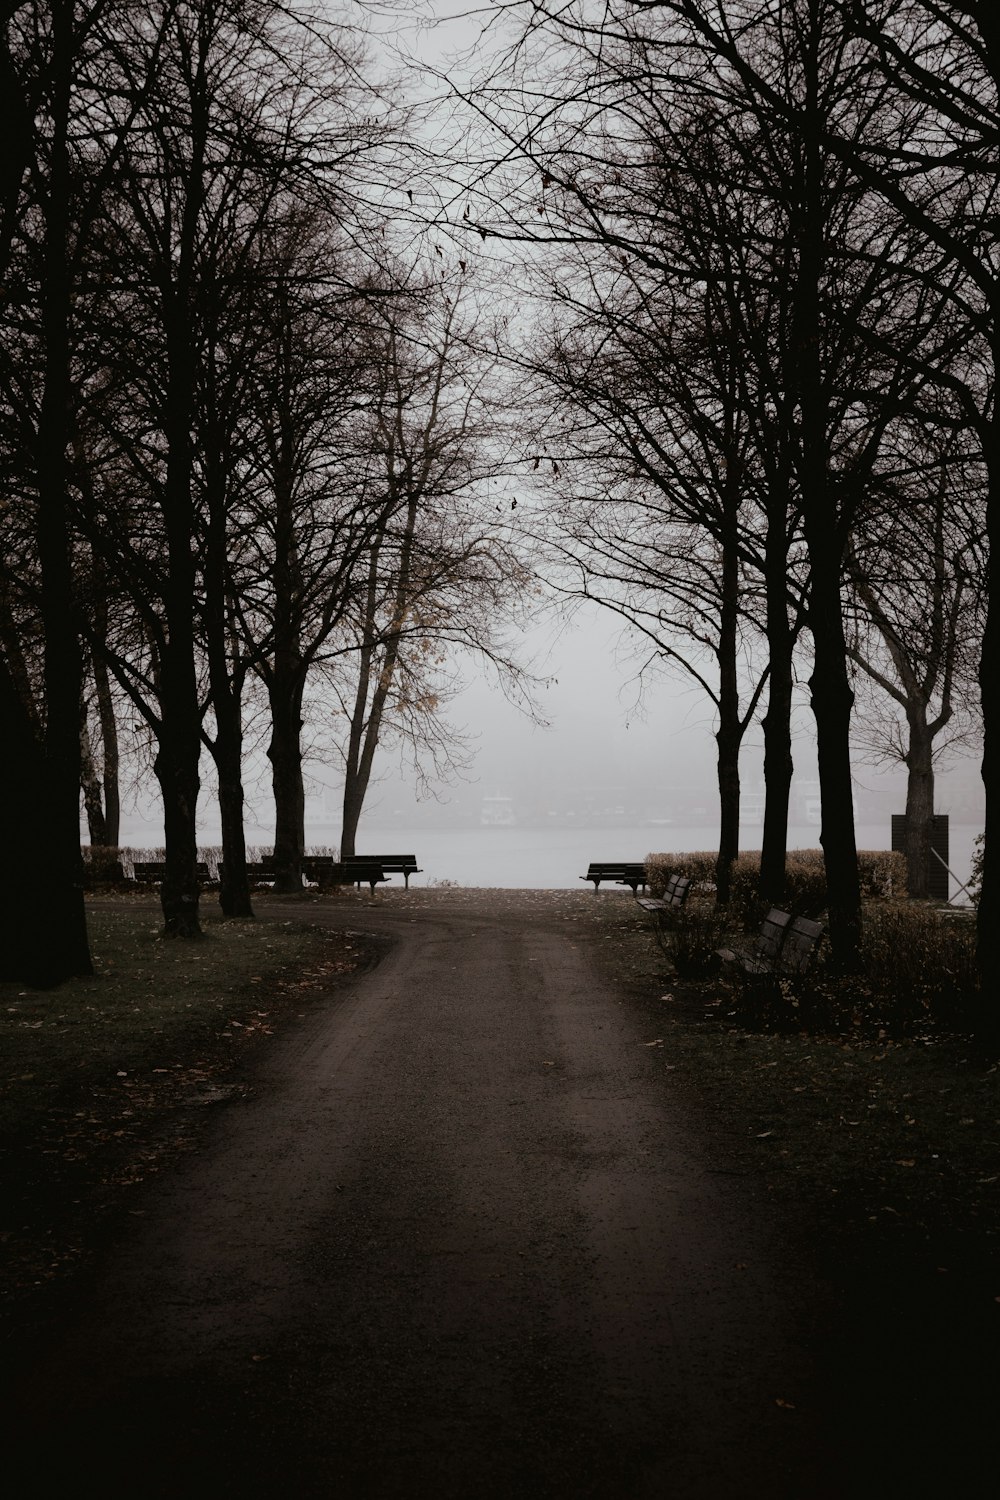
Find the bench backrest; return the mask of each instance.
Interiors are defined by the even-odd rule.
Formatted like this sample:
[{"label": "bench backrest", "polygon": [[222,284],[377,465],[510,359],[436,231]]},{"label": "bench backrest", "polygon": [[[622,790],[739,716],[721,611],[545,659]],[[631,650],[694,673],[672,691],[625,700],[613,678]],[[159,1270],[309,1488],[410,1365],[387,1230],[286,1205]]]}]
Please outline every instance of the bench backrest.
[{"label": "bench backrest", "polygon": [[790,914],[777,908],[772,908],[767,914],[762,922],[754,948],[755,956],[772,962],[777,959],[782,950],[787,931],[792,920]]},{"label": "bench backrest", "polygon": [[384,855],[382,856],[351,856],[345,857],[344,864],[368,864],[385,867],[392,867],[400,869],[406,867],[416,870],[417,864],[415,856],[411,855]]},{"label": "bench backrest", "polygon": [[673,905],[682,905],[691,889],[691,879],[680,874],[674,874],[668,879],[664,891],[664,900]]},{"label": "bench backrest", "polygon": [[797,917],[789,923],[781,948],[780,959],[782,968],[791,973],[802,973],[807,969],[813,958],[824,929],[822,923],[802,917]]}]

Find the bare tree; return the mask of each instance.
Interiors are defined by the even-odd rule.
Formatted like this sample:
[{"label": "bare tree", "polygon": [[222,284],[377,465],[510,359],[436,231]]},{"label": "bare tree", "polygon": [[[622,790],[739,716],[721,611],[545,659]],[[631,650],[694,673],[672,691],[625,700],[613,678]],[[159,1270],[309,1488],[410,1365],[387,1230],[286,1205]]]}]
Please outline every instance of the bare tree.
[{"label": "bare tree", "polygon": [[[21,499],[31,510],[43,657],[38,712],[33,712],[21,696],[16,653],[0,669],[0,699],[9,731],[4,749],[4,774],[22,786],[16,834],[24,863],[0,902],[7,929],[0,947],[2,972],[42,984],[90,971],[79,842],[81,658],[76,610],[70,514],[70,447],[73,438],[75,302],[90,261],[93,226],[103,208],[135,106],[148,80],[136,76],[134,95],[109,107],[105,92],[120,80],[118,42],[125,11],[113,3],[54,0],[54,4],[5,7],[0,63],[8,137],[0,186],[0,254],[7,288],[3,380],[8,417],[13,417],[22,453]],[[43,914],[32,899],[31,861],[43,858],[49,899]]]},{"label": "bare tree", "polygon": [[848,553],[848,574],[859,609],[849,643],[850,656],[879,694],[864,717],[865,737],[877,757],[906,765],[907,854],[909,895],[920,899],[928,896],[936,760],[949,747],[978,740],[978,721],[968,706],[982,626],[978,581],[981,577],[983,471],[952,433],[909,419],[892,432],[895,466],[888,469],[888,453],[868,510],[860,516]]},{"label": "bare tree", "polygon": [[[901,230],[824,141],[832,119],[846,136],[863,138],[886,93],[871,89],[872,71],[851,54],[821,0],[786,0],[767,8],[721,0],[717,4],[611,5],[594,17],[585,7],[533,7],[514,66],[492,93],[479,87],[470,102],[503,135],[508,173],[495,195],[500,206],[480,209],[479,228],[489,236],[596,248],[607,281],[617,260],[626,275],[663,288],[662,302],[701,294],[716,301],[716,324],[754,374],[739,393],[744,418],[759,439],[761,491],[771,547],[767,560],[778,687],[786,702],[769,708],[769,768],[786,796],[790,767],[786,736],[791,631],[781,566],[800,526],[808,564],[808,626],[813,644],[811,685],[824,803],[822,842],[826,856],[833,948],[845,968],[857,963],[860,915],[850,756],[851,692],[841,596],[845,545],[854,506],[877,462],[884,426],[910,397],[911,370],[884,352],[876,358],[879,313],[900,286]],[[553,85],[553,56],[573,60],[567,86]],[[549,50],[532,76],[528,57],[533,43]]]},{"label": "bare tree", "polygon": [[436,716],[444,694],[442,670],[451,651],[471,652],[490,665],[510,691],[523,687],[526,677],[502,644],[503,626],[527,587],[530,575],[512,548],[508,525],[496,521],[487,486],[508,466],[511,435],[498,415],[487,413],[487,403],[499,401],[496,358],[472,343],[476,315],[461,286],[443,291],[429,282],[428,306],[386,308],[381,327],[372,332],[372,354],[379,376],[367,416],[373,485],[385,496],[385,506],[365,551],[366,578],[345,618],[345,636],[354,649],[336,664],[352,685],[338,690],[348,726],[343,746],[344,786],[341,856],[354,854],[358,823],[371,778],[376,749],[390,730],[439,744]]}]

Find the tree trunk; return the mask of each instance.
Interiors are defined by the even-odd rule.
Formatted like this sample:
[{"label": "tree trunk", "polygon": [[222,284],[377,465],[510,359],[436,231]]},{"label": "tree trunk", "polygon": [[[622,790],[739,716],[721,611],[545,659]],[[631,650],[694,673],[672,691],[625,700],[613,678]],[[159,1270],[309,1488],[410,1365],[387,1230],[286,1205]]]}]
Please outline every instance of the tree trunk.
[{"label": "tree trunk", "polygon": [[817,577],[817,557],[825,550],[819,543],[809,549],[812,566],[812,591],[810,603],[810,624],[814,645],[814,669],[810,679],[811,701],[816,725],[821,804],[821,842],[826,870],[831,948],[837,966],[846,971],[856,969],[860,961],[861,903],[854,818],[850,749],[850,729],[853,694],[848,678],[839,586],[839,570],[835,565],[835,556],[828,559],[823,570],[827,577]]},{"label": "tree trunk", "polygon": [[744,729],[740,713],[737,656],[739,608],[739,567],[737,549],[737,529],[739,494],[739,463],[735,455],[731,455],[727,467],[729,478],[722,496],[723,513],[720,537],[721,566],[719,638],[716,651],[719,671],[719,688],[717,742],[717,772],[720,802],[720,838],[716,869],[716,902],[725,907],[730,901],[732,868],[739,854],[740,804],[740,781],[739,758]]},{"label": "tree trunk", "polygon": [[154,769],[163,795],[166,869],[161,891],[165,937],[200,938],[199,906],[200,886],[197,875],[197,804],[200,787],[201,721],[193,611],[197,597],[196,510],[193,493],[195,424],[198,364],[196,270],[200,215],[205,195],[204,169],[210,91],[207,76],[208,31],[198,28],[191,86],[190,159],[183,173],[183,206],[179,215],[173,254],[159,265],[162,318],[166,355],[166,383],[163,424],[166,447],[166,470],[161,500],[166,538],[166,578],[163,593],[166,630],[160,665],[160,737]]},{"label": "tree trunk", "polygon": [[102,800],[102,787],[95,768],[87,719],[86,704],[81,704],[80,740],[81,758],[81,782],[91,847],[108,848],[107,828]]},{"label": "tree trunk", "polygon": [[731,897],[731,879],[733,865],[739,854],[739,828],[741,787],[739,765],[741,733],[738,725],[734,734],[732,724],[724,728],[721,723],[716,733],[717,747],[717,774],[720,798],[720,840],[716,866],[716,899],[719,906],[727,905]]},{"label": "tree trunk", "polygon": [[164,508],[168,561],[164,596],[167,630],[160,665],[159,688],[161,709],[158,751],[154,767],[163,797],[166,870],[161,892],[165,937],[200,937],[199,910],[200,885],[197,876],[197,804],[200,787],[201,715],[198,694],[192,609],[196,582],[193,556],[194,510],[191,497],[192,458],[190,432],[192,374],[187,335],[175,322],[180,309],[176,301],[168,312],[170,374],[168,382],[168,452]]},{"label": "tree trunk", "polygon": [[378,572],[379,546],[374,546],[370,560],[367,587],[365,633],[358,663],[358,679],[349,729],[348,744],[345,762],[340,859],[356,854],[356,834],[368,786],[368,776],[363,773],[363,762],[366,758],[370,774],[371,756],[363,756],[366,721],[375,647],[371,635],[373,631]]},{"label": "tree trunk", "polygon": [[340,846],[340,859],[356,855],[356,843],[357,829],[364,803],[367,786],[361,784],[360,778],[355,774],[345,776],[343,803],[343,822]]},{"label": "tree trunk", "polygon": [[72,294],[69,265],[70,195],[67,125],[72,79],[72,5],[69,0],[55,0],[52,9],[52,99],[53,135],[43,257],[42,323],[44,354],[44,380],[37,436],[38,523],[37,537],[41,576],[41,609],[45,646],[44,806],[38,808],[37,838],[47,845],[48,870],[44,884],[47,925],[39,965],[50,983],[92,971],[86,928],[80,836],[80,704],[82,688],[82,661],[74,611],[74,589],[68,518],[68,446],[70,435],[70,310]]},{"label": "tree trunk", "polygon": [[223,854],[219,897],[220,907],[226,918],[254,918],[247,871],[244,821],[242,696],[245,671],[238,646],[229,639],[229,590],[231,581],[228,547],[230,481],[233,467],[224,415],[229,410],[220,393],[217,378],[219,356],[214,322],[206,342],[203,376],[205,397],[200,430],[205,497],[208,519],[205,551],[203,616],[211,698],[216,727],[215,741],[210,746],[217,772]]},{"label": "tree trunk", "polygon": [[302,891],[302,865],[304,853],[304,793],[301,746],[302,669],[286,662],[282,667],[276,659],[270,696],[272,730],[268,753],[272,769],[272,786],[275,809],[274,866],[275,875],[274,888],[276,892],[293,893]]},{"label": "tree trunk", "polygon": [[[289,894],[302,891],[302,864],[305,845],[304,818],[305,801],[301,753],[302,707],[307,668],[302,654],[301,575],[295,512],[295,438],[288,400],[283,398],[278,404],[274,459],[274,651],[267,682],[272,725],[268,756],[271,762],[275,820],[274,852],[275,890]],[[281,323],[282,350],[286,354],[292,337],[286,310]]]},{"label": "tree trunk", "polygon": [[220,731],[217,738],[214,754],[217,769],[223,855],[220,888],[220,907],[226,918],[254,918],[247,870],[244,822],[244,794],[242,780],[242,735],[224,734]]},{"label": "tree trunk", "polygon": [[821,113],[818,97],[819,22],[814,0],[810,0],[807,69],[807,102],[803,116],[803,149],[795,328],[798,396],[800,411],[800,469],[804,530],[811,572],[809,624],[814,646],[814,669],[809,683],[816,726],[821,803],[821,839],[826,869],[831,954],[842,971],[855,971],[860,964],[861,904],[854,819],[849,728],[854,698],[849,679],[841,591],[842,560],[845,538],[841,533],[836,500],[829,481],[828,417],[822,361],[823,333],[820,293],[826,246],[823,169],[820,147]]},{"label": "tree trunk", "polygon": [[[364,638],[359,658],[359,677],[351,720],[345,770],[341,858],[354,855],[357,828],[369,784],[386,704],[399,659],[401,634],[410,604],[410,583],[414,541],[419,510],[419,489],[413,489],[406,497],[405,519],[391,616],[383,645],[381,665],[377,665],[378,640],[377,615],[382,538],[377,539],[370,556],[366,592]],[[391,514],[395,513],[398,494],[391,461],[387,475]]]},{"label": "tree trunk", "polygon": [[769,905],[782,905],[785,895],[789,802],[793,768],[791,733],[793,632],[789,624],[787,593],[787,508],[783,505],[769,514],[765,553],[766,613],[769,671],[767,712],[763,718],[765,801],[760,868],[760,896]]},{"label": "tree trunk", "polygon": [[[0,978],[46,989],[77,973],[91,973],[82,892],[82,860],[80,865],[79,900],[59,906],[60,927],[56,928],[48,896],[50,881],[49,839],[51,834],[48,768],[32,715],[21,699],[15,681],[0,654],[0,784],[17,792],[6,800],[5,833],[13,857],[0,861]],[[81,961],[81,955],[87,955],[86,968]]]},{"label": "tree trunk", "polygon": [[164,879],[161,888],[161,904],[164,921],[163,935],[167,937],[198,938],[202,935],[199,918],[200,886],[197,871],[196,811],[200,783],[196,770],[192,776],[190,753],[182,746],[177,748],[162,738],[153,768],[160,786],[163,807],[166,855]]},{"label": "tree trunk", "polygon": [[908,894],[912,899],[927,899],[929,892],[930,867],[932,856],[932,832],[934,804],[933,736],[926,720],[926,713],[918,715],[915,707],[908,715],[909,734],[906,761],[908,773],[906,807],[907,830],[906,847]]},{"label": "tree trunk", "polygon": [[[1000,877],[997,855],[1000,850],[1000,647],[1000,608],[992,595],[992,581],[997,572],[996,558],[1000,557],[1000,418],[992,417],[986,445],[989,480],[987,508],[987,531],[989,547],[986,590],[987,614],[980,656],[979,675],[984,730],[982,772],[986,801],[983,873],[977,917],[977,956],[980,973],[982,1008],[978,1031],[984,1047],[995,1055],[1000,1051]],[[993,351],[994,379],[1000,367],[1000,333]]]},{"label": "tree trunk", "polygon": [[102,764],[102,779],[107,840],[108,846],[118,848],[120,841],[120,759],[117,724],[109,676],[101,650],[107,638],[107,586],[103,563],[92,554],[95,599],[94,604],[95,647],[92,653],[91,668],[95,689],[101,734]]}]

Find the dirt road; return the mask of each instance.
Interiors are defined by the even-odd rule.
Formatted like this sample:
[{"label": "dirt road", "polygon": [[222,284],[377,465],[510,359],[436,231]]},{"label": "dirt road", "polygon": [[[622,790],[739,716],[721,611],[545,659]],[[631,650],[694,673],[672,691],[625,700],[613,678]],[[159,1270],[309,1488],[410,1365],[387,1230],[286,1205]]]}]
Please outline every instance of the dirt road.
[{"label": "dirt road", "polygon": [[18,1423],[30,1460],[19,1495],[72,1493],[93,1477],[105,1496],[554,1497],[664,1497],[699,1500],[826,1496],[827,1460],[809,1363],[810,1321],[823,1291],[800,1277],[763,1205],[741,1201],[739,1184],[702,1159],[671,1086],[665,1056],[593,964],[568,901],[504,898],[312,909],[320,921],[384,932],[392,944],[382,962],[276,1042],[250,1096],[221,1110],[202,1148],[153,1185],[107,1262],[87,1307],[25,1377]]}]

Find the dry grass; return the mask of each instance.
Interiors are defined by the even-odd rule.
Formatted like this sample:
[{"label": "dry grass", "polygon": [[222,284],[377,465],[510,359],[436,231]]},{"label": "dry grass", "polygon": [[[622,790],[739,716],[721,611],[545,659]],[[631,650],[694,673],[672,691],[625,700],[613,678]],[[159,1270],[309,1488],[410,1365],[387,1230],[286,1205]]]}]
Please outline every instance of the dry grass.
[{"label": "dry grass", "polygon": [[229,922],[207,916],[203,941],[183,943],[161,939],[159,913],[147,904],[125,904],[119,911],[92,905],[89,917],[95,975],[43,992],[0,984],[0,1188],[3,1298],[14,1302],[84,1260],[105,1217],[120,1207],[127,1190],[195,1143],[209,1106],[244,1089],[251,1061],[278,1025],[294,1019],[323,988],[371,960],[372,951],[361,939],[307,927],[302,920]]},{"label": "dry grass", "polygon": [[[1000,1074],[995,1064],[983,1063],[967,1037],[931,1025],[913,1028],[899,1041],[868,1026],[870,994],[836,1011],[840,1026],[833,1032],[811,1030],[804,1018],[771,1032],[741,1024],[738,992],[713,979],[682,981],[652,939],[649,922],[629,907],[595,908],[596,939],[611,972],[627,978],[632,1001],[645,1014],[671,1085],[684,1091],[712,1147],[738,1171],[761,1176],[771,1194],[833,1242],[857,1235],[910,1236],[945,1256],[949,1246],[1000,1254]],[[867,981],[837,982],[864,991]]]}]

